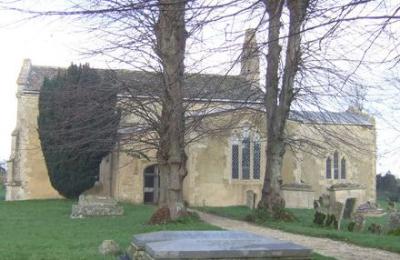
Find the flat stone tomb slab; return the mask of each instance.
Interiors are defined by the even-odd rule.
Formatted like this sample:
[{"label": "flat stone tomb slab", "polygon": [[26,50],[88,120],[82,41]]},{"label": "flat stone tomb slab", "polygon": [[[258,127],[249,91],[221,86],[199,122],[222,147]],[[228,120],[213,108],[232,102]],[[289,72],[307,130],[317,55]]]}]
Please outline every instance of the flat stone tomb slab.
[{"label": "flat stone tomb slab", "polygon": [[82,218],[86,217],[107,216],[117,216],[123,214],[123,207],[119,205],[115,200],[109,197],[102,196],[86,195],[81,195],[77,204],[72,205],[71,218]]},{"label": "flat stone tomb slab", "polygon": [[161,231],[159,232],[154,232],[135,235],[134,234],[132,242],[136,247],[144,249],[145,245],[149,243],[165,241],[177,240],[196,239],[206,240],[229,239],[233,240],[248,239],[263,239],[264,237],[252,234],[252,233],[237,231]]},{"label": "flat stone tomb slab", "polygon": [[235,231],[168,231],[164,232],[157,232],[138,235],[134,236],[132,245],[139,251],[144,245],[145,251],[143,259],[273,259],[310,259],[311,250],[293,243],[266,237],[260,236],[245,232]]}]

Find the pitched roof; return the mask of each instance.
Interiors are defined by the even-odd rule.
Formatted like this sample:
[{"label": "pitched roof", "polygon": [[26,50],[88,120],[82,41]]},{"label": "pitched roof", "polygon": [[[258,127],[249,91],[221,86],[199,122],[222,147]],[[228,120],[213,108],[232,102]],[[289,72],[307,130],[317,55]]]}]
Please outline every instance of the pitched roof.
[{"label": "pitched roof", "polygon": [[[186,98],[197,99],[207,99],[233,101],[247,101],[252,102],[261,101],[264,94],[258,87],[253,86],[243,78],[239,76],[234,76],[210,74],[185,74],[184,95]],[[114,70],[115,79],[113,78],[116,83],[129,89],[129,93],[138,96],[158,96],[161,90],[161,79],[160,74],[154,72],[119,70]],[[17,82],[19,85],[23,85],[23,90],[28,91],[40,91],[44,78],[51,78],[56,76],[58,72],[67,70],[63,68],[40,66],[25,64],[30,61],[25,61]],[[107,70],[101,69],[97,69],[103,76]]]},{"label": "pitched roof", "polygon": [[369,115],[365,115],[348,111],[343,112],[317,111],[291,111],[289,117],[290,120],[296,121],[304,123],[316,124],[332,124],[349,125],[353,125],[374,126],[370,119]]},{"label": "pitched roof", "polygon": [[[247,81],[239,76],[233,76],[210,74],[186,74],[185,81],[184,97],[192,99],[208,99],[232,102],[236,101],[253,103],[255,102],[259,104],[263,100],[264,92],[257,87],[253,86]],[[369,116],[348,111],[344,112],[332,112],[326,111],[322,112],[316,111],[290,111],[289,120],[313,124],[329,124],[352,125],[373,126]],[[161,79],[159,74],[151,72],[122,70],[115,70],[116,80],[118,83],[129,87],[131,94],[138,96],[157,96],[160,92]],[[39,92],[45,77],[50,78],[55,77],[59,71],[65,71],[65,68],[52,67],[31,65],[30,60],[25,60],[16,84],[23,85],[23,91],[32,91]],[[102,75],[108,70],[101,69],[97,69]]]}]

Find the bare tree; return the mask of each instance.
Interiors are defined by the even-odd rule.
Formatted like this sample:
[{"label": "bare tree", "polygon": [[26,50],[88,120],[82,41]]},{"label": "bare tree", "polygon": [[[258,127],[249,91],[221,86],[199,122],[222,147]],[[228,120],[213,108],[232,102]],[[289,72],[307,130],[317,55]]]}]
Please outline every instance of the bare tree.
[{"label": "bare tree", "polygon": [[[261,206],[271,210],[276,206],[280,209],[283,205],[279,184],[283,157],[287,146],[294,142],[305,142],[299,138],[293,139],[285,133],[285,127],[290,115],[290,111],[297,107],[316,108],[324,111],[327,103],[336,96],[346,93],[345,86],[356,82],[356,72],[365,60],[365,55],[382,33],[397,17],[398,8],[389,14],[377,15],[360,13],[357,7],[362,6],[372,1],[350,0],[339,4],[335,1],[308,0],[234,1],[221,1],[212,4],[189,1],[92,1],[74,5],[70,11],[35,11],[18,8],[13,9],[35,16],[50,15],[83,17],[92,22],[91,30],[104,36],[109,45],[97,50],[92,50],[92,54],[106,54],[123,63],[141,65],[146,68],[151,68],[158,72],[156,81],[149,81],[139,94],[131,81],[127,80],[121,83],[130,99],[126,102],[126,113],[134,112],[140,119],[135,126],[135,140],[147,145],[144,149],[158,148],[157,156],[164,176],[167,189],[162,192],[161,202],[167,204],[173,217],[184,211],[181,202],[181,185],[186,172],[185,166],[186,158],[183,148],[188,139],[183,136],[200,124],[198,120],[186,120],[185,115],[194,105],[186,99],[183,61],[186,53],[178,48],[185,48],[186,40],[205,26],[214,22],[231,21],[242,15],[248,15],[259,33],[265,33],[265,41],[261,43],[260,50],[266,52],[266,64],[264,108],[266,112],[267,130],[267,164]],[[361,57],[351,60],[341,56],[339,62],[348,62],[351,66],[350,72],[342,69],[326,51],[334,52],[339,33],[347,32],[353,21],[379,21],[367,42],[362,44]],[[227,29],[226,34],[237,34],[237,31]],[[169,203],[168,195],[173,196],[175,203]],[[242,94],[244,100],[249,100],[251,95]],[[226,44],[225,49],[231,49],[235,47]],[[327,133],[328,138],[333,138],[334,133]],[[209,106],[205,105],[203,111],[208,110]],[[174,36],[165,35],[165,31],[170,33]],[[324,129],[316,127],[316,132]],[[99,4],[95,9],[93,3]],[[172,24],[178,28],[168,27]],[[142,74],[144,78],[150,74]],[[189,28],[186,34],[184,28]],[[206,83],[203,90],[207,90]],[[219,92],[205,92],[215,94]]]},{"label": "bare tree", "polygon": [[[169,216],[163,217],[174,219],[186,213],[182,191],[183,180],[187,174],[185,146],[192,141],[197,140],[207,132],[215,132],[227,128],[230,122],[226,122],[217,128],[206,127],[200,123],[207,115],[215,112],[215,108],[209,106],[213,98],[222,92],[233,91],[242,101],[235,106],[225,107],[224,111],[234,111],[247,101],[258,97],[260,92],[247,89],[240,93],[240,86],[248,86],[246,80],[224,76],[205,76],[198,74],[185,74],[184,62],[187,38],[204,25],[203,15],[211,21],[215,18],[207,16],[215,7],[191,1],[179,0],[138,1],[88,1],[73,5],[69,10],[52,11],[34,10],[15,7],[8,8],[28,15],[29,19],[46,16],[54,16],[63,18],[78,17],[91,23],[89,27],[90,31],[100,38],[105,39],[106,45],[89,51],[90,55],[104,54],[119,62],[156,71],[152,73],[145,71],[132,73],[117,71],[114,79],[120,90],[120,106],[123,117],[137,117],[131,122],[122,120],[121,131],[127,133],[123,140],[127,145],[127,152],[144,154],[154,148],[157,152],[157,159],[161,181],[159,207],[164,211],[167,207]],[[223,89],[225,81],[231,81],[236,89]],[[203,81],[194,88],[192,84],[197,78]],[[189,134],[194,132],[197,134],[188,138]],[[185,29],[190,23],[190,30]]]},{"label": "bare tree", "polygon": [[288,118],[291,104],[295,95],[294,82],[295,76],[299,66],[301,56],[300,49],[301,26],[305,18],[307,9],[309,4],[309,0],[295,1],[290,0],[286,3],[290,13],[289,18],[289,34],[287,42],[286,56],[282,78],[281,87],[278,75],[279,64],[281,53],[281,47],[279,44],[281,21],[282,10],[284,6],[284,1],[277,0],[275,1],[264,1],[269,18],[268,33],[268,51],[267,62],[266,85],[265,106],[267,110],[267,146],[266,150],[267,164],[260,206],[265,207],[271,210],[276,207],[280,208],[284,207],[284,202],[280,195],[280,185],[279,181],[285,149],[283,138],[286,122]]},{"label": "bare tree", "polygon": [[185,151],[184,138],[185,120],[183,102],[184,66],[184,58],[187,33],[185,27],[185,7],[186,1],[165,0],[160,2],[159,19],[155,29],[155,33],[157,40],[157,54],[160,58],[163,69],[163,85],[165,86],[163,90],[162,111],[160,125],[160,142],[157,156],[161,174],[162,183],[166,184],[161,191],[159,203],[161,207],[167,204],[172,220],[185,213],[185,207],[183,201],[183,180],[187,174],[186,164],[187,158]]}]

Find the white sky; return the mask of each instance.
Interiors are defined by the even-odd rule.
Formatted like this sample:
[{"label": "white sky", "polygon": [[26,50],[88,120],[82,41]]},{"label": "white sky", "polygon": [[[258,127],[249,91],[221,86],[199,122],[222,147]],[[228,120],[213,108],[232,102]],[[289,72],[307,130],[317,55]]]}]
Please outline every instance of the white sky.
[{"label": "white sky", "polygon": [[[92,67],[107,67],[107,63],[100,60],[88,59],[84,59],[78,52],[79,47],[87,44],[87,38],[83,35],[71,30],[67,32],[68,26],[59,22],[52,22],[40,20],[31,21],[17,25],[9,25],[11,21],[16,21],[12,14],[7,15],[1,14],[0,19],[0,106],[1,116],[0,139],[0,161],[9,159],[11,144],[11,133],[15,127],[16,113],[16,81],[23,59],[30,58],[35,65],[42,65],[67,67],[71,62],[78,63],[89,62]],[[400,178],[400,142],[398,137],[400,132],[392,128],[380,118],[378,118],[378,173],[390,170]],[[382,108],[384,118],[389,119],[393,118],[400,123],[400,115]],[[396,98],[392,102],[396,103]],[[375,107],[379,110],[379,105]]]}]

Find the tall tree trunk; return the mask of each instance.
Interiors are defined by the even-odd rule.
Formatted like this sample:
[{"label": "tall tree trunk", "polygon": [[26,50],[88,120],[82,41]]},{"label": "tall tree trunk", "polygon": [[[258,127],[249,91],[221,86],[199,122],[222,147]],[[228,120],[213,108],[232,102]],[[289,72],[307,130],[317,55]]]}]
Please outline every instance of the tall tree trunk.
[{"label": "tall tree trunk", "polygon": [[287,6],[290,14],[289,21],[289,33],[287,37],[287,43],[286,54],[283,73],[280,88],[279,73],[279,66],[281,51],[281,47],[279,43],[282,10],[285,1],[279,0],[265,0],[264,3],[269,16],[268,39],[267,71],[266,76],[266,92],[265,99],[267,131],[266,164],[266,169],[261,199],[259,207],[266,208],[271,212],[275,212],[284,208],[285,203],[280,193],[281,172],[285,148],[284,133],[287,119],[290,111],[290,107],[294,97],[294,80],[299,66],[301,55],[300,47],[301,41],[301,27],[304,20],[309,2],[308,0],[287,0]]},{"label": "tall tree trunk", "polygon": [[168,207],[171,220],[175,219],[186,212],[183,200],[182,188],[183,180],[187,173],[186,166],[187,157],[184,148],[184,138],[185,126],[183,102],[184,66],[184,59],[187,34],[185,28],[185,1],[179,0],[159,0],[159,19],[155,29],[155,33],[157,40],[156,51],[162,65],[163,90],[162,101],[162,114],[159,131],[160,139],[158,154],[157,154],[161,179],[161,191],[159,203],[159,207]]}]

